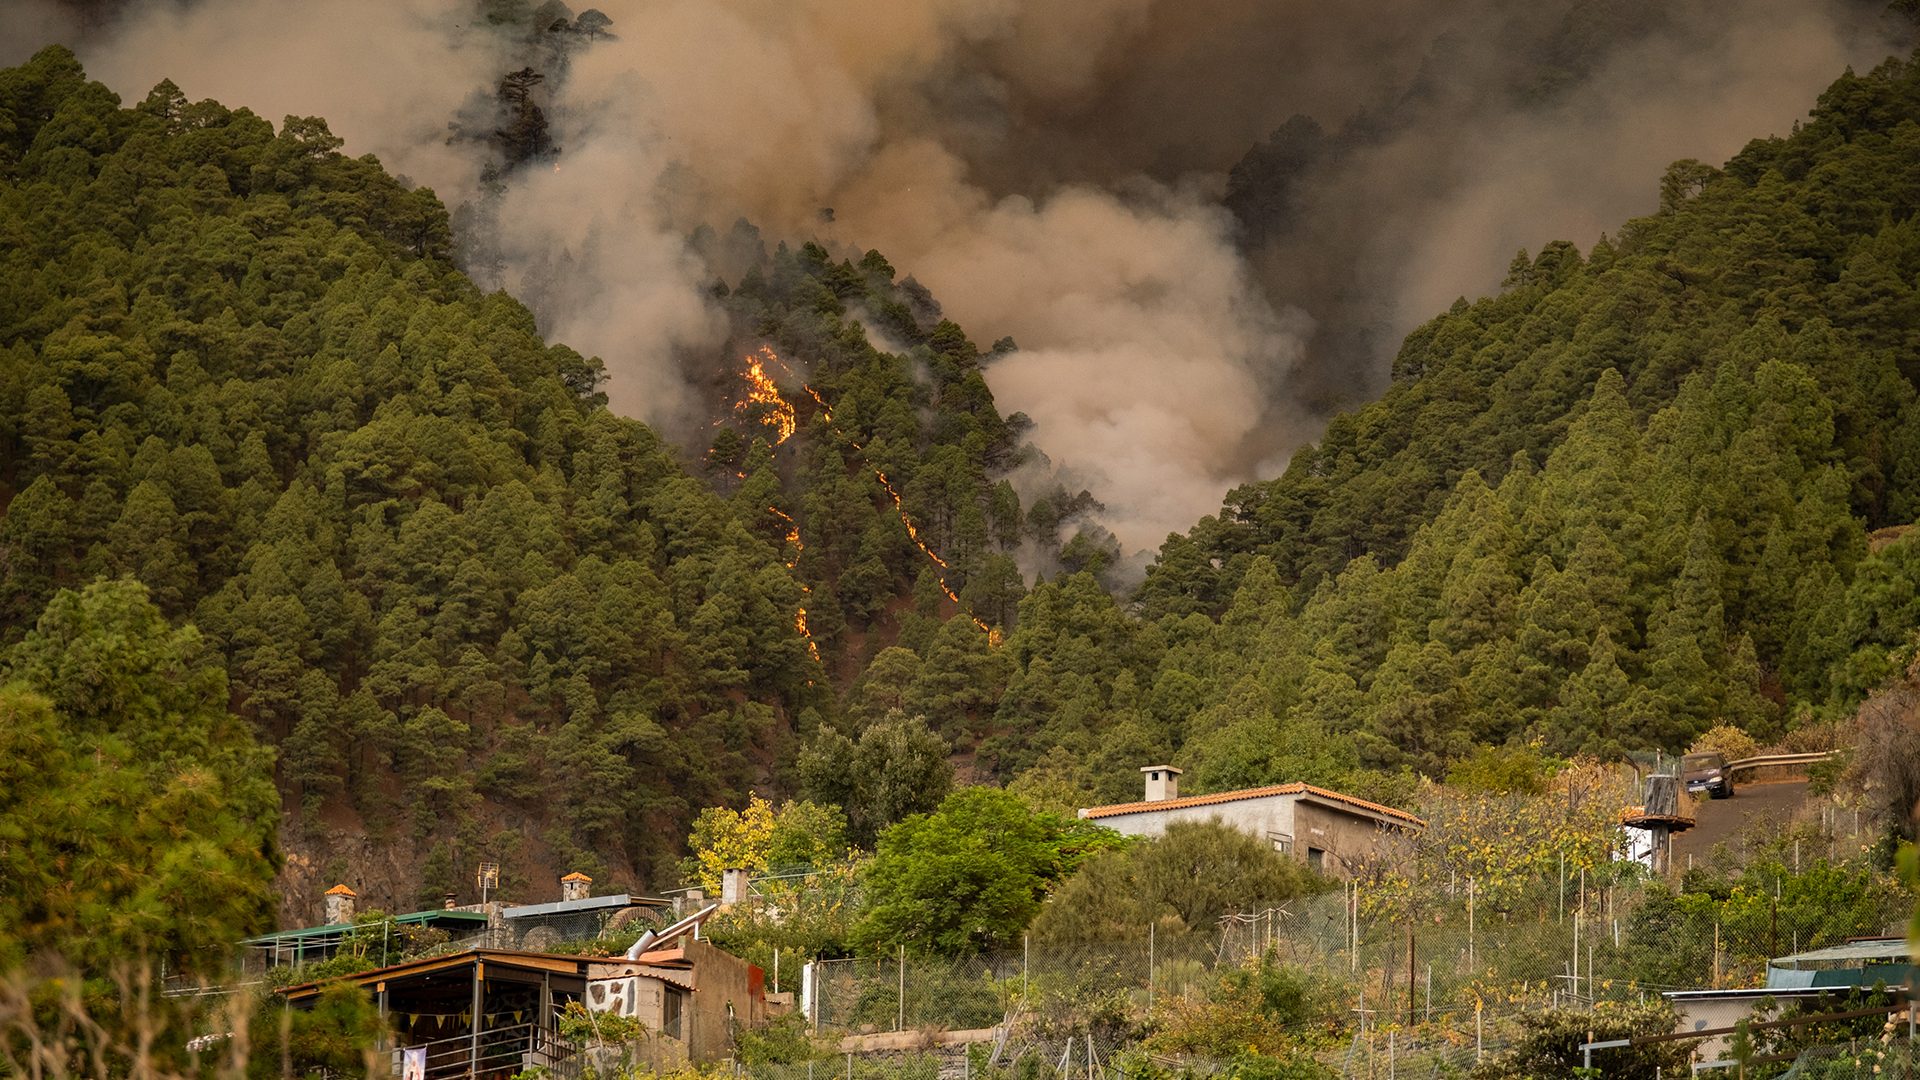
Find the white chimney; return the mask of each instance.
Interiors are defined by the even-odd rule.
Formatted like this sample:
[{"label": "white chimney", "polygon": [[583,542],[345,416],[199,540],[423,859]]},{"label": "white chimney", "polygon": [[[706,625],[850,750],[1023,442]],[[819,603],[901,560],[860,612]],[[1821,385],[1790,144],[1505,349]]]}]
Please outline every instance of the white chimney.
[{"label": "white chimney", "polygon": [[730,905],[742,902],[747,896],[749,871],[743,868],[728,868],[723,871],[721,905]]},{"label": "white chimney", "polygon": [[1153,802],[1178,799],[1178,778],[1183,770],[1167,765],[1155,765],[1141,768],[1145,778],[1145,792],[1144,801]]},{"label": "white chimney", "polygon": [[574,872],[564,877],[560,881],[563,901],[583,900],[589,897],[592,878],[579,872]]},{"label": "white chimney", "polygon": [[324,905],[325,925],[332,925],[352,922],[355,913],[357,894],[345,884],[338,884],[324,893]]}]

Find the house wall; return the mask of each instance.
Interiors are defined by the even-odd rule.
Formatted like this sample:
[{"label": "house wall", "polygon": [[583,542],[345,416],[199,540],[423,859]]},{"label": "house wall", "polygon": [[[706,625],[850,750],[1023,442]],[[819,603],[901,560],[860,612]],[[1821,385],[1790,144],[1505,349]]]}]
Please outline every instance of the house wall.
[{"label": "house wall", "polygon": [[685,958],[694,966],[696,991],[692,994],[686,1019],[688,1052],[696,1062],[722,1059],[732,1048],[728,1019],[728,1005],[732,1005],[736,1022],[742,1026],[759,1027],[768,1019],[768,1007],[764,997],[764,981],[761,969],[702,940],[690,940],[685,943]]},{"label": "house wall", "polygon": [[1266,841],[1278,834],[1290,837],[1292,858],[1303,863],[1310,862],[1310,848],[1323,851],[1322,872],[1333,877],[1348,877],[1364,857],[1385,851],[1385,837],[1399,833],[1396,828],[1383,831],[1380,820],[1317,802],[1302,794],[1267,796],[1162,810],[1146,810],[1092,819],[1127,835],[1162,836],[1170,822],[1215,820]]},{"label": "house wall", "polygon": [[1294,831],[1294,806],[1297,796],[1278,795],[1166,810],[1147,810],[1098,818],[1095,822],[1129,835],[1162,836],[1169,822],[1218,820],[1238,830],[1261,837],[1274,833],[1292,835]]},{"label": "house wall", "polygon": [[[684,993],[680,1038],[688,1057],[699,1063],[724,1059],[733,1049],[729,1012],[732,1007],[732,1022],[744,1027],[760,1027],[773,1015],[787,1012],[791,1006],[767,1002],[763,974],[760,968],[702,941],[687,939],[681,945],[683,959],[689,964],[693,991]],[[617,963],[593,964],[589,1008],[639,1019],[652,1031],[659,1032],[665,1028],[666,995],[671,991],[666,980],[642,974],[628,974],[629,967]]]},{"label": "house wall", "polygon": [[629,976],[614,978],[595,978],[589,984],[587,999],[589,1010],[640,1020],[652,1031],[663,1029],[665,983],[660,979],[643,976]]},{"label": "house wall", "polygon": [[1369,856],[1386,853],[1392,838],[1403,835],[1399,829],[1384,829],[1379,821],[1371,817],[1341,811],[1333,807],[1302,798],[1295,807],[1294,820],[1297,830],[1294,846],[1295,857],[1302,862],[1312,862],[1311,851],[1323,851],[1320,869],[1323,874],[1333,877],[1352,877],[1359,871],[1363,860]]}]

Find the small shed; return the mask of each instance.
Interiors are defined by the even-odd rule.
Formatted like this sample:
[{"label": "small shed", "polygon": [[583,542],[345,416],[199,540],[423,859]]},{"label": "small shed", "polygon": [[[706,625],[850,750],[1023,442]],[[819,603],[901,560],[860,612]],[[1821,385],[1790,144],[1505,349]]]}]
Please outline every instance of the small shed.
[{"label": "small shed", "polygon": [[650,951],[632,959],[595,960],[590,967],[587,1006],[592,1011],[634,1018],[675,1042],[687,1058],[701,1063],[722,1060],[732,1049],[732,1031],[737,1027],[757,1028],[788,1007],[767,1001],[763,969],[701,940],[683,937],[675,947]]}]

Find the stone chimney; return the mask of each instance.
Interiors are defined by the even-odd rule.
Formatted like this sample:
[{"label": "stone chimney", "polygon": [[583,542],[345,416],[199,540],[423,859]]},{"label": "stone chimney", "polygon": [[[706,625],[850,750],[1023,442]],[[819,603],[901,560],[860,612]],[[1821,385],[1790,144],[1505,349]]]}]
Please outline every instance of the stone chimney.
[{"label": "stone chimney", "polygon": [[571,901],[588,899],[593,878],[578,872],[574,872],[562,878],[560,882],[562,894],[562,901]]},{"label": "stone chimney", "polygon": [[345,884],[338,884],[324,893],[324,925],[348,923],[353,920],[355,913],[357,894]]},{"label": "stone chimney", "polygon": [[1149,802],[1165,801],[1178,798],[1178,779],[1183,770],[1167,765],[1141,767],[1145,780],[1145,790],[1144,801]]},{"label": "stone chimney", "polygon": [[749,871],[743,868],[730,868],[724,870],[722,879],[721,904],[726,907],[739,903],[747,899]]}]

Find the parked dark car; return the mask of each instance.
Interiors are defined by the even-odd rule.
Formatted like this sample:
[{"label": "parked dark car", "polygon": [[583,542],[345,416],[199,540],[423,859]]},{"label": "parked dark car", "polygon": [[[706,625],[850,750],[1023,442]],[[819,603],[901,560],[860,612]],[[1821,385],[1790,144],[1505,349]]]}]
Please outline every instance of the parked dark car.
[{"label": "parked dark car", "polygon": [[1697,794],[1703,791],[1713,798],[1729,797],[1734,793],[1724,756],[1717,752],[1703,752],[1685,755],[1682,760],[1682,775],[1689,794]]}]

